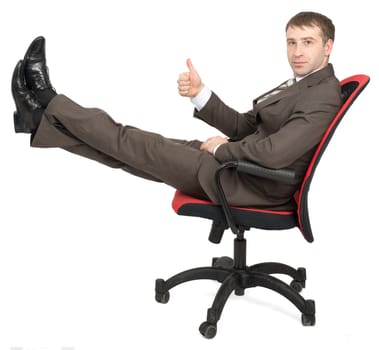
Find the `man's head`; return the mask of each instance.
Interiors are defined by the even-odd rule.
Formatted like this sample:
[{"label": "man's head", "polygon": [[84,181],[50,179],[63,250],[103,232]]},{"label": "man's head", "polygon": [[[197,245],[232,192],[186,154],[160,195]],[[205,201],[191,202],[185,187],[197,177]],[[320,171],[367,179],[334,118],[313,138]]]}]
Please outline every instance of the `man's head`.
[{"label": "man's head", "polygon": [[289,20],[286,27],[287,47],[287,57],[295,76],[304,76],[316,70],[323,68],[328,64],[329,58],[333,45],[335,33],[335,28],[331,20],[325,16],[321,14],[313,12],[300,12]]}]

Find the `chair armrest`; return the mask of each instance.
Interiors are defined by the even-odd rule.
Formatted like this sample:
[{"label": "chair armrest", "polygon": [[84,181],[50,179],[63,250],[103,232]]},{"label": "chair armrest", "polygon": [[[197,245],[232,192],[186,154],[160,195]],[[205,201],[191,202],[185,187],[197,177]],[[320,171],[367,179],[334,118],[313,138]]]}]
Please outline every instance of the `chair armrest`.
[{"label": "chair armrest", "polygon": [[300,183],[301,179],[297,177],[295,171],[292,169],[287,168],[279,169],[273,169],[262,166],[255,163],[244,161],[236,161],[236,169],[237,171],[260,177],[267,179],[276,181],[288,184],[295,184]]},{"label": "chair armrest", "polygon": [[288,184],[298,184],[301,180],[296,175],[295,170],[286,168],[280,169],[273,169],[261,166],[255,163],[244,161],[229,161],[221,165],[216,172],[215,179],[219,197],[227,223],[233,232],[237,235],[244,230],[243,228],[239,228],[234,222],[230,208],[221,183],[221,173],[227,169],[234,168],[236,171],[246,173],[255,176],[263,178]]}]

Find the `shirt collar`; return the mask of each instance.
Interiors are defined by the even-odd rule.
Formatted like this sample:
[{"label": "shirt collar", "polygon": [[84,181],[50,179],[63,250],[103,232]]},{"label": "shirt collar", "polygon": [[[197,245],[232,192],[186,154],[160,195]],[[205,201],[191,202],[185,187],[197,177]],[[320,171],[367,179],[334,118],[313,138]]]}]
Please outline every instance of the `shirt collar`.
[{"label": "shirt collar", "polygon": [[320,67],[322,68],[319,68],[311,72],[304,76],[300,77],[295,77],[296,82],[298,82],[310,75],[324,68],[325,67]]}]

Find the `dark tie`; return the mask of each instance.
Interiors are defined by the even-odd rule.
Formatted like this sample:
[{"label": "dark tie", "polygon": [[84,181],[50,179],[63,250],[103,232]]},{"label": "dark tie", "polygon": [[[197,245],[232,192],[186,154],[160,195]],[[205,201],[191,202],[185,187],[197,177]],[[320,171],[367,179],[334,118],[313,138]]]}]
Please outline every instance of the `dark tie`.
[{"label": "dark tie", "polygon": [[264,95],[259,98],[258,97],[257,103],[260,103],[273,96],[285,90],[296,82],[296,80],[295,78],[291,78],[289,79],[270,92],[265,95]]}]

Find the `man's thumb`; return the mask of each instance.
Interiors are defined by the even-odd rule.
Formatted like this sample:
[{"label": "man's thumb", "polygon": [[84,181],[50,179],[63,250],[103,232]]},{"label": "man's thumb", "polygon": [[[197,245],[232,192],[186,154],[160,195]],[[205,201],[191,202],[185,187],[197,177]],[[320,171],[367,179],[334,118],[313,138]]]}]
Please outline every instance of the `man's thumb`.
[{"label": "man's thumb", "polygon": [[186,62],[187,66],[190,71],[191,72],[196,71],[194,67],[190,58],[188,58]]}]

